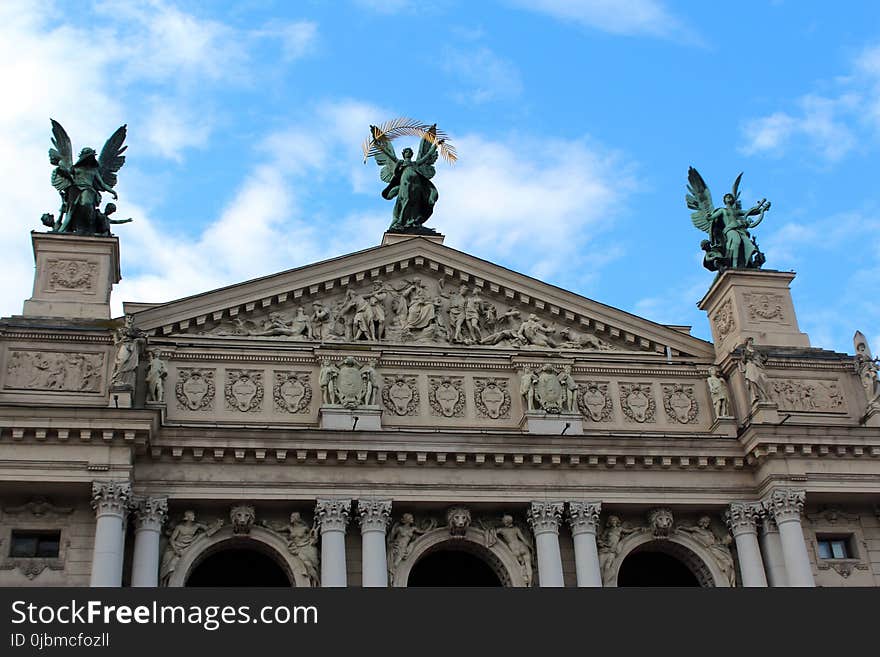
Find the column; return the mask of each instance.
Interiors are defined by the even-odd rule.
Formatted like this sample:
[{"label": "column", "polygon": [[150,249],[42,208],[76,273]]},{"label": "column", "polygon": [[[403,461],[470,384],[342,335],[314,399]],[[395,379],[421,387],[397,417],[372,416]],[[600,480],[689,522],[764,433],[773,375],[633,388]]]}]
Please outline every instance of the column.
[{"label": "column", "polygon": [[743,587],[767,587],[767,582],[757,536],[757,527],[756,523],[761,514],[762,506],[758,503],[748,503],[736,502],[731,504],[726,513],[727,523],[735,540]]},{"label": "column", "polygon": [[156,498],[144,497],[136,500],[134,509],[136,522],[135,531],[131,587],[158,587],[158,574],[160,558],[159,545],[161,529],[167,517],[167,498]]},{"label": "column", "polygon": [[764,513],[763,520],[763,529],[760,540],[768,582],[771,587],[787,587],[787,578],[779,530],[775,520],[772,515]]},{"label": "column", "polygon": [[778,526],[788,586],[797,587],[811,587],[815,586],[812,570],[801,523],[801,519],[805,498],[805,491],[783,488],[776,488],[762,502],[767,512],[772,515]]},{"label": "column", "polygon": [[121,587],[122,578],[125,519],[131,494],[131,484],[127,481],[95,481],[92,485],[92,506],[96,513],[96,523],[90,587]]},{"label": "column", "polygon": [[388,587],[388,567],[386,547],[386,532],[390,521],[392,500],[358,500],[358,511],[362,537],[362,586],[367,587]]},{"label": "column", "polygon": [[321,542],[321,587],[347,587],[347,577],[345,543],[345,534],[350,514],[351,499],[326,498],[317,500],[315,515],[316,521],[320,524]]},{"label": "column", "polygon": [[532,502],[528,514],[528,521],[534,533],[536,541],[539,587],[560,587],[564,586],[560,548],[558,538],[559,524],[562,517],[564,506],[563,502]]},{"label": "column", "polygon": [[569,521],[574,543],[575,560],[577,581],[578,587],[602,587],[601,571],[596,538],[601,508],[601,502],[589,502],[571,501],[569,505]]}]

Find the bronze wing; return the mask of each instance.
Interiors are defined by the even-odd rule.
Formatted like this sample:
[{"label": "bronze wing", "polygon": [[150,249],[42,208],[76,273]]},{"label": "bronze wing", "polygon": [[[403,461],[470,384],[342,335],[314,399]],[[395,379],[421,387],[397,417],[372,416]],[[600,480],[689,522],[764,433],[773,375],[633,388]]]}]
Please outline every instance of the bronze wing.
[{"label": "bronze wing", "polygon": [[707,217],[714,209],[711,194],[705,182],[697,170],[693,167],[689,167],[688,174],[688,182],[686,200],[687,207],[694,211],[691,215],[692,221],[695,227],[704,232],[711,233],[712,221]]},{"label": "bronze wing", "polygon": [[126,130],[127,126],[123,125],[114,132],[104,145],[98,159],[99,171],[104,182],[110,187],[115,187],[117,180],[116,174],[123,165],[125,161],[123,154],[127,148],[123,143],[126,137]]}]

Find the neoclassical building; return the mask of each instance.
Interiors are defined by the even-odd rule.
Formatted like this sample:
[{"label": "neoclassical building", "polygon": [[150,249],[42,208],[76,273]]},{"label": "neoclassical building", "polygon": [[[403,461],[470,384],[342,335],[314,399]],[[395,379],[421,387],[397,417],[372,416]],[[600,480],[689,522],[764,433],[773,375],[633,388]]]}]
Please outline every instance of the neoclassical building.
[{"label": "neoclassical building", "polygon": [[692,337],[688,327],[658,324],[442,245],[442,237],[387,234],[377,247],[167,303],[125,303],[125,318],[111,319],[109,294],[120,278],[118,238],[34,232],[35,283],[21,315],[0,319],[0,584],[7,586],[422,586],[872,586],[880,584],[880,409],[871,354],[859,336],[852,355],[823,350],[800,331],[789,288],[795,274],[769,270],[729,270],[717,277],[700,303],[711,324],[713,343]]}]

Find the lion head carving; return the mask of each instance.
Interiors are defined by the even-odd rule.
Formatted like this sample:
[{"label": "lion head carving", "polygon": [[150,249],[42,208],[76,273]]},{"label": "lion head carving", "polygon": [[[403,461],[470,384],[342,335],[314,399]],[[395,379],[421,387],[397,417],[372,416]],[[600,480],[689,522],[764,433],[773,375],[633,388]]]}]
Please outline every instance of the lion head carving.
[{"label": "lion head carving", "polygon": [[230,518],[234,534],[248,534],[250,531],[255,521],[255,510],[253,506],[247,505],[238,505],[231,508],[230,513]]},{"label": "lion head carving", "polygon": [[451,535],[460,537],[464,536],[471,522],[471,515],[468,508],[457,506],[449,509],[446,514],[447,524]]},{"label": "lion head carving", "polygon": [[668,508],[658,508],[651,511],[648,517],[649,524],[655,536],[659,538],[667,538],[673,526],[674,521],[672,513]]}]

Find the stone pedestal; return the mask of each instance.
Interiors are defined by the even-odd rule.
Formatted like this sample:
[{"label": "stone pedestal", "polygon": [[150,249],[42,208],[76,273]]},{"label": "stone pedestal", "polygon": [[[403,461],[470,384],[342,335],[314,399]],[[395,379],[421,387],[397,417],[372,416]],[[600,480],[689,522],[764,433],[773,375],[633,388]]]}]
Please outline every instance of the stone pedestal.
[{"label": "stone pedestal", "polygon": [[735,438],[737,435],[737,423],[735,417],[723,416],[715,419],[709,430],[714,434],[725,437]]},{"label": "stone pedestal", "polygon": [[880,428],[880,405],[875,401],[868,405],[866,412],[861,421],[862,426],[874,428]]},{"label": "stone pedestal", "polygon": [[350,409],[339,406],[322,406],[319,410],[319,428],[341,431],[381,430],[381,409],[377,406],[367,406],[356,409]]},{"label": "stone pedestal", "polygon": [[421,234],[399,233],[386,231],[383,235],[381,245],[384,246],[393,244],[410,239],[418,237],[421,237],[437,244],[443,244],[444,238],[445,236],[441,234]]},{"label": "stone pedestal", "polygon": [[91,237],[63,234],[31,232],[35,262],[35,277],[32,297],[24,302],[23,315],[30,316],[99,319],[111,319],[110,298],[112,286],[121,280],[118,237]]},{"label": "stone pedestal", "polygon": [[132,387],[127,385],[123,385],[119,386],[111,386],[110,390],[108,407],[112,408],[131,408],[134,395],[134,391]]},{"label": "stone pedestal", "polygon": [[778,405],[774,402],[754,402],[751,407],[750,416],[751,423],[778,424],[780,420],[778,409]]},{"label": "stone pedestal", "polygon": [[790,292],[789,285],[795,276],[794,272],[751,270],[729,270],[718,276],[698,306],[708,314],[718,362],[749,337],[753,338],[756,346],[810,347],[808,335],[800,332]]},{"label": "stone pedestal", "polygon": [[555,414],[542,411],[528,411],[524,416],[520,425],[526,433],[544,435],[583,435],[583,425],[582,418],[579,414],[561,413]]}]

